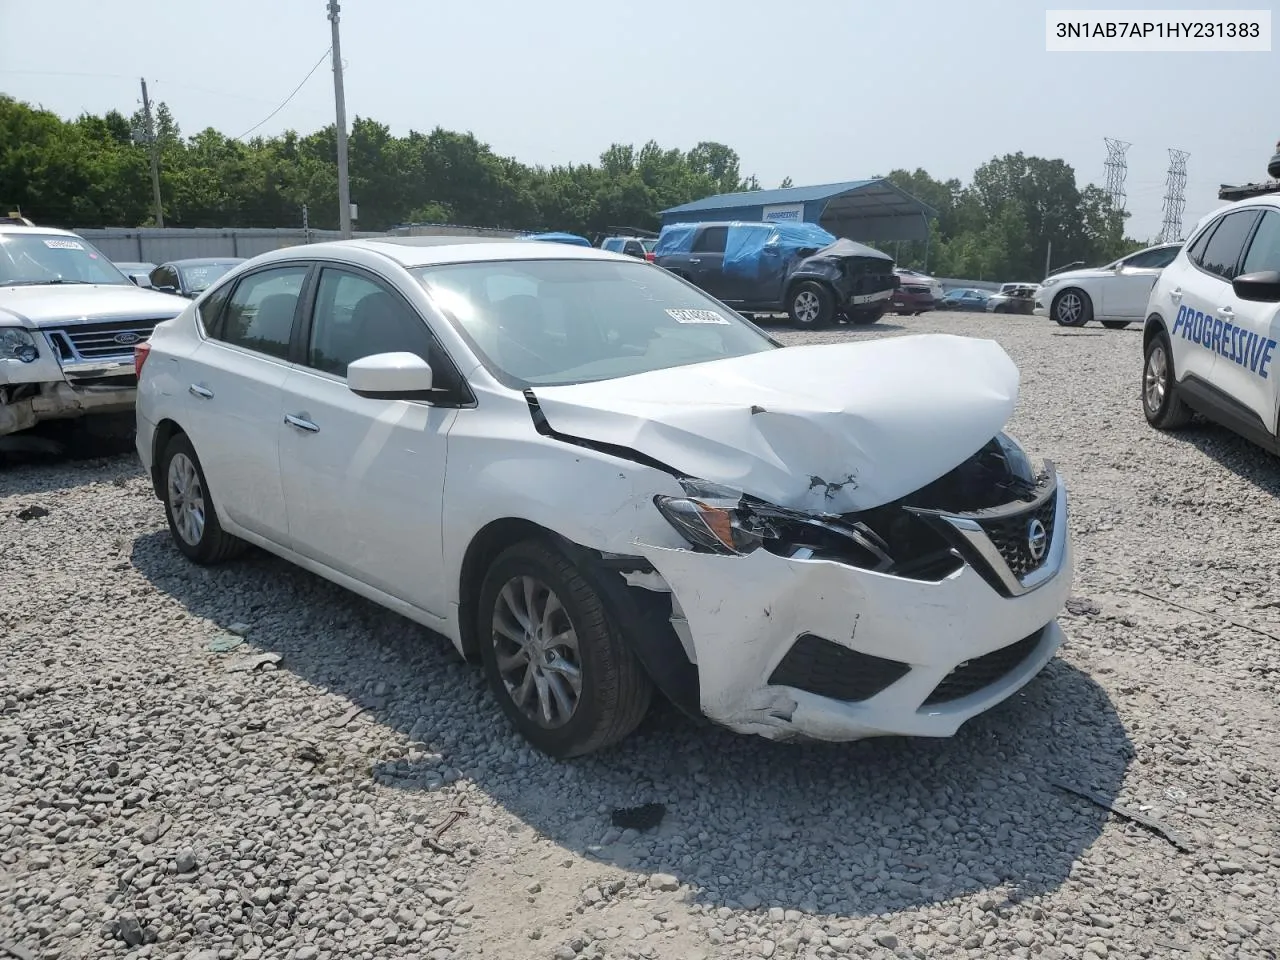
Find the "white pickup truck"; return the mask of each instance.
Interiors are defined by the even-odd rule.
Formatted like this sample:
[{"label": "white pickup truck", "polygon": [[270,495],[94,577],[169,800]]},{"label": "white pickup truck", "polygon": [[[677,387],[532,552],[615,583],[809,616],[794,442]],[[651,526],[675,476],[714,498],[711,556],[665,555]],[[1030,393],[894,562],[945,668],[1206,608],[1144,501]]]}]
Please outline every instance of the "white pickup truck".
[{"label": "white pickup truck", "polygon": [[50,228],[0,224],[0,437],[28,429],[40,421],[132,411],[137,393],[133,346],[148,339],[157,323],[176,317],[190,302],[184,298],[139,288],[87,241],[71,232]]}]

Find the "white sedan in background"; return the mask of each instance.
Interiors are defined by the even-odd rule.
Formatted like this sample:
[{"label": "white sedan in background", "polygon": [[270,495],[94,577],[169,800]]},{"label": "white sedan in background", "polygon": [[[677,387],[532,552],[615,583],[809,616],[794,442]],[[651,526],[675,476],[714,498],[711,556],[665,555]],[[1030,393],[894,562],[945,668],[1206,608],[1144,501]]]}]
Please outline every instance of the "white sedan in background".
[{"label": "white sedan in background", "polygon": [[1063,636],[1056,621],[1073,579],[1065,489],[1050,463],[1035,467],[1003,429],[1017,402],[1018,371],[995,342],[936,335],[786,348],[686,281],[636,258],[567,245],[430,238],[382,238],[288,248],[257,257],[223,278],[138,350],[137,446],[180,552],[200,565],[223,561],[253,543],[446,635],[465,656],[482,661],[493,696],[512,723],[535,747],[555,756],[579,755],[619,741],[643,719],[655,687],[684,709],[742,733],[839,741],[886,734],[945,736],[1027,684],[1052,658]]},{"label": "white sedan in background", "polygon": [[1109,329],[1122,329],[1131,323],[1143,320],[1149,295],[1161,271],[1174,260],[1182,246],[1180,242],[1152,246],[1100,267],[1066,271],[1046,278],[1036,291],[1035,315],[1050,317],[1062,326],[1081,327],[1096,319]]}]

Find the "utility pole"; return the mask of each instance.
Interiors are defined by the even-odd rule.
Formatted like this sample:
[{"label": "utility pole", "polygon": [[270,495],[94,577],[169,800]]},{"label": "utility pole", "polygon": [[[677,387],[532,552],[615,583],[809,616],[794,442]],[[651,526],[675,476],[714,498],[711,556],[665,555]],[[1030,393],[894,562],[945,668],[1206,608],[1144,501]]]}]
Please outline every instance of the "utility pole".
[{"label": "utility pole", "polygon": [[1052,248],[1052,243],[1050,240],[1047,247],[1044,275],[1046,279],[1049,276],[1051,268]]},{"label": "utility pole", "polygon": [[144,113],[145,133],[149,144],[151,177],[153,190],[154,214],[157,227],[164,227],[159,171],[159,163],[158,148],[145,78],[141,78],[141,90]]},{"label": "utility pole", "polygon": [[311,233],[309,223],[309,213],[307,204],[303,204],[301,209],[302,217],[302,226],[305,244],[311,243]]},{"label": "utility pole", "polygon": [[332,59],[335,93],[338,178],[338,188],[340,212],[340,228],[343,239],[349,239],[352,235],[350,194],[348,172],[348,152],[346,119],[339,32],[339,16],[340,6],[337,0],[328,0],[328,8],[332,34]]}]

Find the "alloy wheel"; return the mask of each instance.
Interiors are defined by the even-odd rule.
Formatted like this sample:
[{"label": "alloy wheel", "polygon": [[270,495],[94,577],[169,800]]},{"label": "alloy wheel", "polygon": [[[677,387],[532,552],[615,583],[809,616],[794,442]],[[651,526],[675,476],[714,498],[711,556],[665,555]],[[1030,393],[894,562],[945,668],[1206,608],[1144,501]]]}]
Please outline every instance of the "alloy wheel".
[{"label": "alloy wheel", "polygon": [[1155,415],[1161,410],[1167,390],[1168,364],[1164,346],[1158,343],[1152,347],[1148,356],[1143,385],[1144,401],[1150,414]]},{"label": "alloy wheel", "polygon": [[1069,292],[1061,296],[1058,302],[1058,321],[1065,325],[1073,325],[1080,319],[1083,309],[1083,303],[1080,296],[1075,293]]},{"label": "alloy wheel", "polygon": [[796,295],[794,302],[794,308],[796,320],[803,324],[813,324],[818,318],[821,311],[821,304],[817,295],[811,291],[805,290]]},{"label": "alloy wheel", "polygon": [[170,511],[179,536],[188,544],[194,547],[200,544],[205,529],[205,501],[199,474],[193,462],[186,454],[179,452],[171,458],[168,469],[167,484]]},{"label": "alloy wheel", "polygon": [[492,639],[498,672],[512,701],[523,714],[540,726],[550,729],[564,726],[574,715],[582,695],[582,667],[577,633],[560,599],[548,586],[533,576],[523,575],[510,579],[498,594],[492,618]]}]

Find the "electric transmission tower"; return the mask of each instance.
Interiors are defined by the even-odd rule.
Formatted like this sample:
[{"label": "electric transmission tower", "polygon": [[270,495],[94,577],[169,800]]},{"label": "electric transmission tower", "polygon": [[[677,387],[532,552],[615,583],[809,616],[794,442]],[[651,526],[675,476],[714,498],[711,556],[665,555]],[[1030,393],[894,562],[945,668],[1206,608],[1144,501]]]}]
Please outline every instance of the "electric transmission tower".
[{"label": "electric transmission tower", "polygon": [[1126,205],[1126,196],[1124,186],[1128,171],[1126,153],[1131,144],[1107,136],[1104,140],[1107,151],[1106,171],[1107,175],[1106,189],[1113,208],[1123,212]]},{"label": "electric transmission tower", "polygon": [[1185,207],[1185,190],[1187,175],[1187,161],[1190,156],[1189,152],[1169,148],[1170,165],[1167,174],[1163,213],[1164,217],[1161,234],[1161,242],[1172,242],[1182,239],[1182,220]]}]

